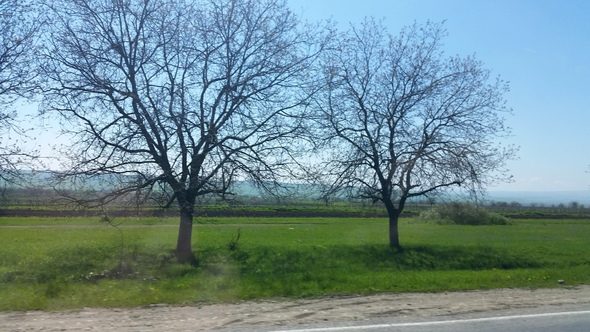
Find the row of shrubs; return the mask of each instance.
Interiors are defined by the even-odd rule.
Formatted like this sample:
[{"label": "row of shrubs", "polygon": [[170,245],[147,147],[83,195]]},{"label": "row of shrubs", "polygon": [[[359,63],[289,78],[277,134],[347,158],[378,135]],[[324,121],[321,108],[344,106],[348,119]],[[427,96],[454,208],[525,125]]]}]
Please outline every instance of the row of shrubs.
[{"label": "row of shrubs", "polygon": [[475,225],[506,225],[510,224],[509,218],[499,214],[491,212],[482,207],[479,207],[471,204],[463,203],[451,203],[434,206],[432,209],[420,212],[419,219],[426,222],[431,222],[439,224]]}]

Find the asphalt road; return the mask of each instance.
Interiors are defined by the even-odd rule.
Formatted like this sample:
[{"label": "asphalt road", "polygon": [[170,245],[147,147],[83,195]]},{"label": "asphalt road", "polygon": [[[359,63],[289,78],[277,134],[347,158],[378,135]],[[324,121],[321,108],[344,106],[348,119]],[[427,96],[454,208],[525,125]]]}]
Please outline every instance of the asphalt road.
[{"label": "asphalt road", "polygon": [[354,332],[358,331],[369,332],[383,332],[387,331],[406,332],[429,332],[433,331],[448,332],[465,332],[469,331],[488,332],[496,331],[509,332],[586,332],[590,331],[590,310],[582,310],[588,308],[579,308],[573,311],[541,312],[534,313],[529,310],[524,311],[512,310],[500,315],[496,312],[488,315],[480,313],[477,318],[463,317],[454,317],[438,320],[411,321],[401,322],[391,319],[391,321],[382,318],[372,322],[360,322],[338,324],[328,323],[321,325],[302,327],[282,327],[278,329],[257,327],[257,331],[280,332]]}]

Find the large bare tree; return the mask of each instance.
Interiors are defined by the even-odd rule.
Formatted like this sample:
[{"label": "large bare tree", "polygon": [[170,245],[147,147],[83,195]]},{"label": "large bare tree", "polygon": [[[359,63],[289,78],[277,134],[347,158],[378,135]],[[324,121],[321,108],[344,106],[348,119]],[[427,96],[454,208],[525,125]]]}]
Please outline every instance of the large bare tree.
[{"label": "large bare tree", "polygon": [[41,24],[38,15],[34,14],[31,2],[24,0],[0,0],[0,179],[11,182],[19,175],[19,169],[24,160],[28,160],[32,157],[31,152],[27,153],[16,141],[16,137],[22,138],[22,129],[17,125],[16,112],[13,107],[19,98],[30,96],[34,86],[32,81],[35,75],[32,58],[34,54],[37,33]]},{"label": "large bare tree", "polygon": [[490,79],[490,73],[473,57],[447,57],[443,54],[441,42],[446,33],[441,24],[433,23],[409,26],[396,36],[388,34],[384,27],[372,20],[366,20],[362,25],[342,35],[337,45],[325,60],[324,73],[326,89],[317,97],[318,119],[323,138],[320,142],[324,156],[320,176],[327,185],[325,194],[329,195],[346,189],[356,194],[384,204],[389,216],[389,240],[392,247],[399,248],[398,219],[409,199],[434,193],[454,186],[479,187],[489,181],[511,153],[511,149],[502,147],[497,139],[506,133],[503,117],[506,110],[504,94],[508,87],[502,80]]},{"label": "large bare tree", "polygon": [[44,75],[50,80],[43,109],[61,113],[65,130],[74,136],[69,149],[74,162],[64,175],[110,175],[129,180],[104,200],[134,190],[160,185],[164,192],[170,192],[169,200],[178,204],[180,215],[176,254],[180,262],[194,261],[191,242],[195,200],[202,195],[227,194],[234,180],[250,178],[262,185],[278,181],[288,168],[292,144],[302,131],[300,110],[308,101],[311,90],[308,68],[320,49],[314,41],[316,36],[302,31],[296,18],[281,0],[215,0],[193,1],[171,0],[69,0],[54,2],[51,8],[54,29],[50,35],[45,53]]}]

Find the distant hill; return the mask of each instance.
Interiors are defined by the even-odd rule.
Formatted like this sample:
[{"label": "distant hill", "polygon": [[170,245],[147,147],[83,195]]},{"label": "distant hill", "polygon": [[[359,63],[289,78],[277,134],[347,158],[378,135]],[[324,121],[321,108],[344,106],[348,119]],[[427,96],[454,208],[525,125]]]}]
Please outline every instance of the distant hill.
[{"label": "distant hill", "polygon": [[590,205],[590,190],[584,191],[547,191],[543,192],[531,191],[489,191],[486,197],[488,201],[503,202],[516,202],[524,205],[537,204],[549,205],[566,204],[573,202],[577,202],[586,206]]},{"label": "distant hill", "polygon": [[[562,204],[567,204],[574,202],[590,206],[590,188],[589,190],[575,191],[490,191],[486,194],[485,201],[490,202],[515,202],[523,205],[540,204],[547,206]],[[78,183],[69,182],[61,183],[61,188],[68,189],[76,189],[109,190],[116,181],[114,176],[110,175],[100,175]],[[317,186],[306,184],[284,184],[283,189],[278,191],[289,197],[296,199],[300,198],[311,199],[318,199],[320,190]],[[46,171],[31,172],[29,171],[23,171],[22,179],[26,179],[26,183],[22,183],[22,187],[34,187],[46,189],[51,189],[52,185],[50,180],[53,173]],[[230,190],[239,196],[259,197],[265,197],[266,193],[251,182],[247,181],[236,181]],[[456,199],[463,200],[465,196],[450,194],[447,198],[452,200]],[[15,187],[13,183],[0,183],[0,186],[7,187]],[[338,198],[344,199],[346,197],[342,196]]]}]

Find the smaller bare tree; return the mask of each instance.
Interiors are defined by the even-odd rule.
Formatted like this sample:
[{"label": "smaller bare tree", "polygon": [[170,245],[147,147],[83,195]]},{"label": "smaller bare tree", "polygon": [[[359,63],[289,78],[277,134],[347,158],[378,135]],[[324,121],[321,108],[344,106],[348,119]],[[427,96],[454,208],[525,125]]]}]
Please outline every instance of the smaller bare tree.
[{"label": "smaller bare tree", "polygon": [[325,89],[316,99],[319,130],[323,133],[320,148],[324,156],[320,176],[328,184],[324,194],[331,195],[346,189],[351,193],[383,203],[389,215],[389,240],[392,247],[399,248],[398,219],[409,199],[430,194],[455,186],[482,186],[493,177],[495,171],[501,168],[513,151],[501,146],[496,139],[505,133],[503,114],[506,110],[503,95],[508,86],[502,80],[491,80],[489,72],[473,57],[444,57],[440,44],[446,32],[440,24],[431,23],[406,27],[398,36],[392,36],[380,25],[368,19],[362,25],[343,35],[335,48],[326,59],[324,69]]}]

